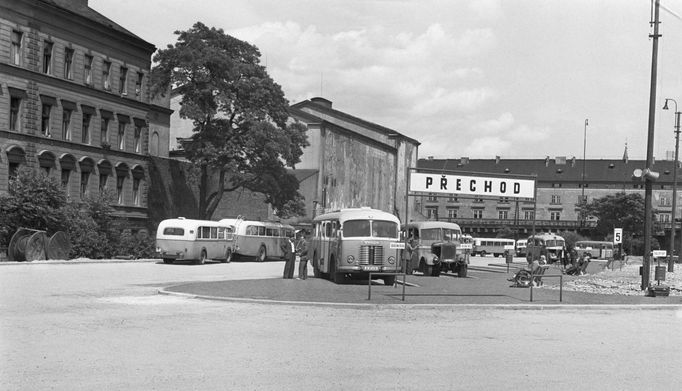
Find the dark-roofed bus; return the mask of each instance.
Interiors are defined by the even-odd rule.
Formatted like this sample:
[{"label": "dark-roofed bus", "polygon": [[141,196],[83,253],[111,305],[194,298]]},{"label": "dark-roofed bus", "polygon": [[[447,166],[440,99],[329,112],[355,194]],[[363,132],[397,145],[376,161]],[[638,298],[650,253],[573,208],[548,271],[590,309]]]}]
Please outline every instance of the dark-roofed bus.
[{"label": "dark-roofed bus", "polygon": [[[380,210],[364,207],[344,209],[320,215],[313,220],[313,235],[308,253],[312,255],[312,264],[315,277],[326,277],[337,283],[342,281],[344,277],[349,275],[354,278],[368,278],[369,272],[387,272],[396,273],[400,271],[400,265],[396,258],[397,250],[391,248],[391,243],[398,243],[400,220],[392,214]],[[386,285],[393,285],[395,281],[395,275],[381,276]]]}]

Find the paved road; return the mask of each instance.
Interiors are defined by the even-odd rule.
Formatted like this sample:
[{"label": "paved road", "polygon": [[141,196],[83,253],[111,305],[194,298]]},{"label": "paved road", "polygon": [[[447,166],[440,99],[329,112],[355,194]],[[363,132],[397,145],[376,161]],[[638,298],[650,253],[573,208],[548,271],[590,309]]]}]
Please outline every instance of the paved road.
[{"label": "paved road", "polygon": [[232,279],[277,278],[283,269],[280,262],[260,264],[246,263],[172,266],[152,263],[0,265],[0,353],[4,359],[0,369],[0,389],[5,390],[192,390],[319,390],[375,389],[380,390],[467,389],[482,390],[529,387],[558,390],[592,389],[613,390],[636,389],[677,389],[682,378],[679,368],[679,348],[682,344],[682,313],[678,308],[665,310],[630,309],[626,310],[567,308],[560,310],[507,310],[453,306],[427,308],[398,305],[349,308],[205,301],[157,294],[159,288],[174,284]]}]

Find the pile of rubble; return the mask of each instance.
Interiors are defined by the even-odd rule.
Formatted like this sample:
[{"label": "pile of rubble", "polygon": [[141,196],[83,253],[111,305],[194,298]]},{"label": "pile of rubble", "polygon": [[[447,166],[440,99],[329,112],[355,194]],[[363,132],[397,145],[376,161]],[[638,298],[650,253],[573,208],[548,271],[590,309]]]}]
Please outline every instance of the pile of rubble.
[{"label": "pile of rubble", "polygon": [[[642,278],[639,273],[641,264],[630,264],[623,265],[622,269],[618,267],[613,270],[607,269],[595,274],[589,274],[578,276],[564,276],[564,284],[563,289],[566,290],[590,293],[625,295],[631,295],[642,296],[641,286]],[[670,287],[670,296],[682,296],[682,265],[676,264],[673,272],[666,272],[665,281],[660,282]],[[546,287],[558,289],[558,284],[548,284],[545,281]],[[657,281],[653,280],[654,274],[653,266],[651,276],[653,285],[657,284]]]}]

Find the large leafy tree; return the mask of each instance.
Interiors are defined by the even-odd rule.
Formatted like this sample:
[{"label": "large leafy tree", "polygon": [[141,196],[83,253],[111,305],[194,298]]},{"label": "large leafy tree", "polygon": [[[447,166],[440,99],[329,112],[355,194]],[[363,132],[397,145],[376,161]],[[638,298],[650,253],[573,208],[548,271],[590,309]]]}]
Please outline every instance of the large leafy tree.
[{"label": "large leafy tree", "polygon": [[618,227],[623,229],[626,240],[635,236],[642,237],[644,233],[644,199],[639,193],[630,193],[620,192],[615,194],[607,195],[603,197],[595,199],[590,203],[586,205],[586,211],[588,215],[595,216],[598,220],[595,230],[595,234],[600,238],[605,238],[613,232],[613,228]]},{"label": "large leafy tree", "polygon": [[[153,69],[153,94],[163,94],[171,88],[178,89],[182,97],[179,116],[193,122],[194,135],[184,146],[188,159],[198,167],[200,209],[205,218],[211,218],[224,193],[242,188],[263,194],[281,218],[304,213],[303,198],[298,191],[298,180],[285,169],[298,163],[304,147],[308,145],[305,126],[299,123],[288,123],[288,103],[279,85],[274,82],[260,62],[260,52],[255,46],[225,34],[222,29],[211,28],[197,22],[190,30],[177,32],[177,42],[158,52],[153,59],[157,63]],[[209,192],[214,179],[213,173],[217,173],[216,190]]]}]

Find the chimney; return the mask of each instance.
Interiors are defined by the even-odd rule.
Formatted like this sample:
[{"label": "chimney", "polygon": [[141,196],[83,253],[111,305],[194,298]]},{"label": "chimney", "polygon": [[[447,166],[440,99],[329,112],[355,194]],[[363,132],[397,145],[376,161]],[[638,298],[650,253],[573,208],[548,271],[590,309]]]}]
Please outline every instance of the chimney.
[{"label": "chimney", "polygon": [[549,165],[549,160],[550,160],[549,156],[546,156],[545,161],[545,166],[548,167]]},{"label": "chimney", "polygon": [[325,108],[331,109],[332,107],[332,101],[330,101],[324,98],[320,97],[314,97],[310,99],[311,102],[316,104]]},{"label": "chimney", "polygon": [[501,159],[500,156],[496,156],[495,159],[495,163],[496,165],[499,164]]},{"label": "chimney", "polygon": [[465,165],[469,163],[469,157],[461,157],[460,159],[460,163],[461,165]]},{"label": "chimney", "polygon": [[576,159],[574,155],[571,159],[571,167],[575,167]]}]

